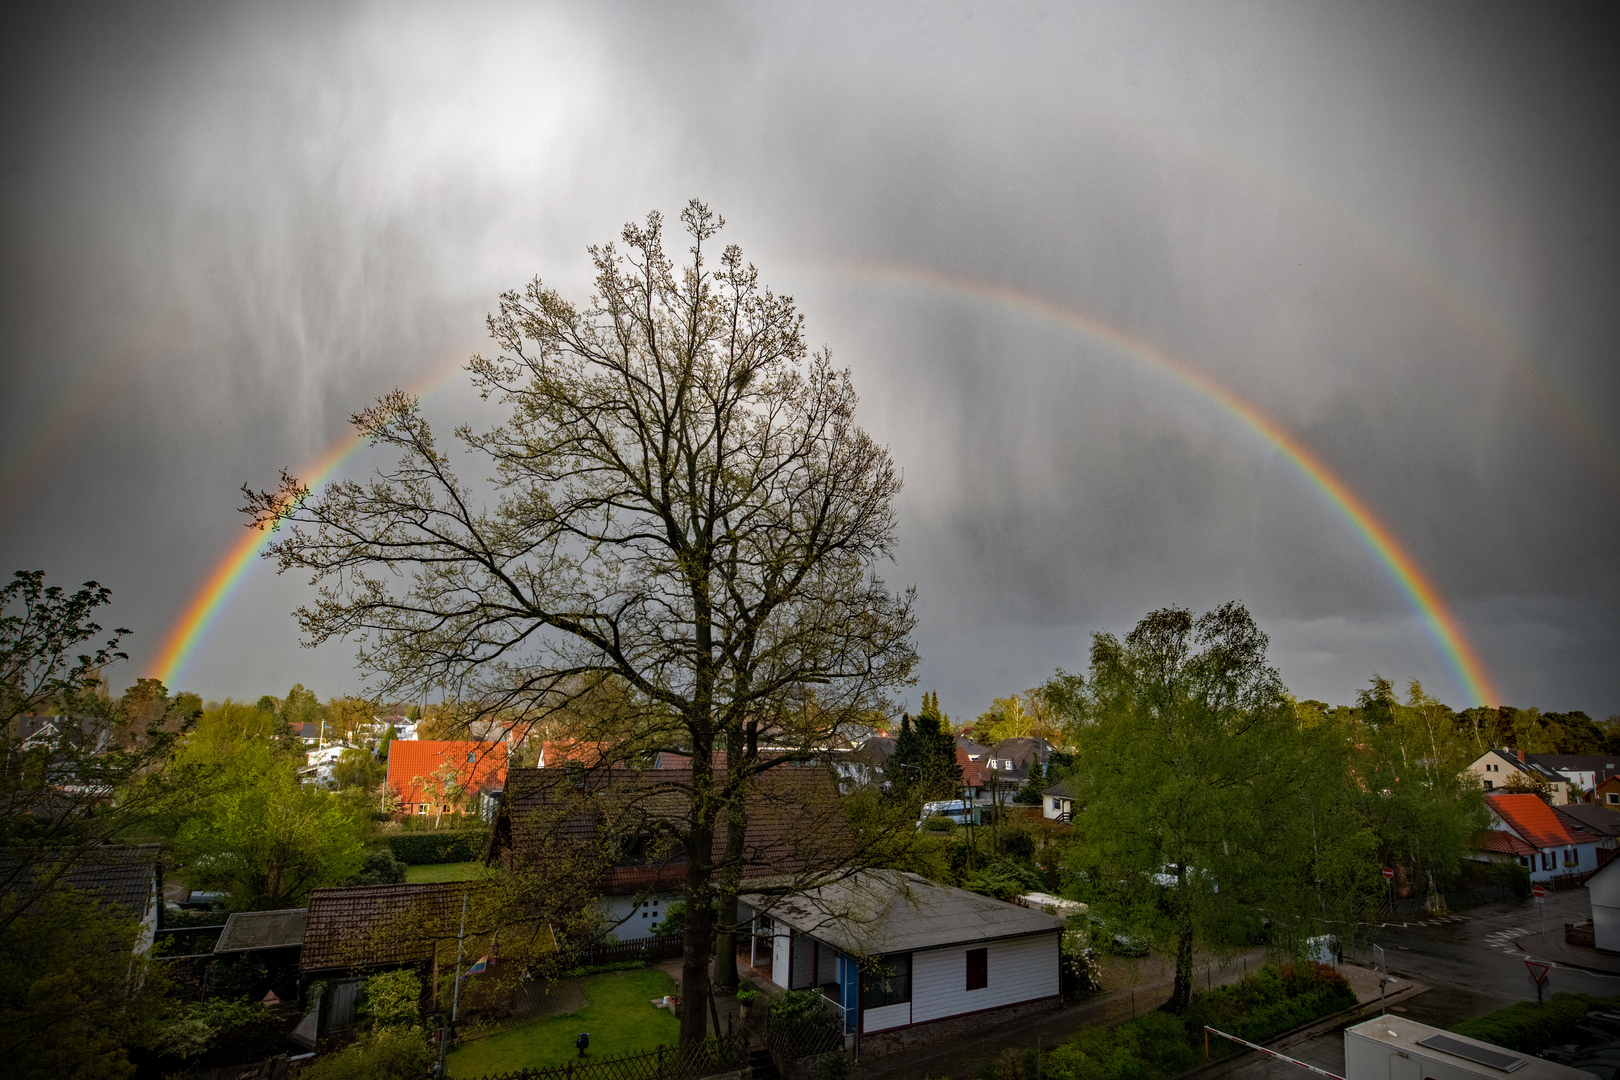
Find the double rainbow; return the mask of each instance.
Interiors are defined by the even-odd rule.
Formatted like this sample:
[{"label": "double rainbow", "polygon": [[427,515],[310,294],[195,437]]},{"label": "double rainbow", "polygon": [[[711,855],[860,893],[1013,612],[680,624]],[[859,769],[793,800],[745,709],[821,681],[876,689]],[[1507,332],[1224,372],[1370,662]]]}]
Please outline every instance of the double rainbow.
[{"label": "double rainbow", "polygon": [[[837,273],[848,278],[896,282],[995,305],[1015,313],[1034,316],[1090,338],[1170,376],[1226,410],[1277,450],[1357,532],[1420,619],[1469,704],[1497,704],[1501,699],[1471,641],[1433,582],[1368,505],[1310,449],[1265,413],[1204,372],[1148,342],[1095,317],[1005,286],[899,264],[838,267]],[[171,687],[179,682],[192,656],[269,539],[269,532],[253,530],[239,540],[215,567],[174,624],[157,659],[157,677]],[[365,443],[352,435],[336,442],[302,472],[301,479],[313,489],[326,481]],[[424,380],[415,393],[428,394],[463,370],[460,361]]]}]

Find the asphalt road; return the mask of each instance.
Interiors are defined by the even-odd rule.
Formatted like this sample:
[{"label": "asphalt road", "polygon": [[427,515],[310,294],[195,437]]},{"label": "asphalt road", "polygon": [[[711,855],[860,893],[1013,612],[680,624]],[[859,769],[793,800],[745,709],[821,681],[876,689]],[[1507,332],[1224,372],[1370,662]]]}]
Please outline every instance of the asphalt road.
[{"label": "asphalt road", "polygon": [[[1561,964],[1557,955],[1539,950],[1531,939],[1543,927],[1557,933],[1565,923],[1590,915],[1590,898],[1585,889],[1550,894],[1542,901],[1504,902],[1443,917],[1414,918],[1406,922],[1389,922],[1363,929],[1369,943],[1382,946],[1391,975],[1414,978],[1434,988],[1407,1003],[1410,1018],[1445,1027],[1520,1000],[1534,1000],[1537,994],[1524,960],[1537,959],[1553,964],[1543,992],[1566,991],[1620,996],[1620,975],[1599,974]],[[1370,964],[1371,950],[1364,946],[1354,951],[1353,960]]]},{"label": "asphalt road", "polygon": [[[1542,992],[1565,991],[1620,996],[1620,974],[1597,974],[1561,962],[1556,946],[1540,944],[1561,936],[1563,924],[1590,914],[1589,894],[1583,889],[1546,896],[1544,911],[1534,902],[1504,902],[1443,917],[1414,918],[1361,928],[1364,942],[1346,956],[1348,961],[1371,966],[1373,944],[1383,947],[1389,972],[1398,980],[1391,990],[1412,979],[1431,987],[1426,992],[1398,1001],[1390,1011],[1433,1026],[1446,1027],[1537,995],[1524,960],[1533,958],[1552,965]],[[1285,1049],[1285,1054],[1340,1076],[1344,1073],[1343,1031],[1335,1031]],[[1256,1058],[1232,1071],[1226,1080],[1312,1080],[1314,1074],[1274,1059]]]}]

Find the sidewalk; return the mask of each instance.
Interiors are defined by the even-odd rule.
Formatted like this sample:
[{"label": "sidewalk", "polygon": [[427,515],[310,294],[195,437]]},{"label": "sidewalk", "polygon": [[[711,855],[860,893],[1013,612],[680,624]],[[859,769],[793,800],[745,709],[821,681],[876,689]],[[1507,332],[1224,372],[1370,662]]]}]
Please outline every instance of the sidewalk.
[{"label": "sidewalk", "polygon": [[1564,939],[1564,928],[1561,923],[1554,929],[1525,935],[1514,940],[1515,946],[1535,959],[1604,975],[1620,975],[1620,955],[1605,953],[1592,948],[1570,945]]}]

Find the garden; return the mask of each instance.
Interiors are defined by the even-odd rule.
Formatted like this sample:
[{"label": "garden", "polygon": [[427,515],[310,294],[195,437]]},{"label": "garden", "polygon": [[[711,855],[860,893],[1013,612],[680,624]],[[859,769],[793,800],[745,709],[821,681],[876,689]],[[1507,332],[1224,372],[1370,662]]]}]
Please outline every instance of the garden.
[{"label": "garden", "polygon": [[468,1077],[562,1064],[579,1057],[574,1041],[581,1032],[590,1033],[589,1058],[652,1050],[661,1045],[675,1046],[680,1025],[674,1015],[649,1004],[676,991],[675,983],[662,969],[648,968],[590,976],[578,982],[554,986],[553,993],[563,994],[576,987],[582,1004],[567,1012],[544,1016],[465,1041],[449,1054],[447,1063],[451,1076]]}]

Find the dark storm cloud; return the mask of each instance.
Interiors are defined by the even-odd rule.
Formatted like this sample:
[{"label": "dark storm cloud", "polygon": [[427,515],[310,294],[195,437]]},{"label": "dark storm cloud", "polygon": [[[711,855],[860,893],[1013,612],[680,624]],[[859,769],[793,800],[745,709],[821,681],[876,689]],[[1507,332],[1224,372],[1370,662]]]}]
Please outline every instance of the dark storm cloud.
[{"label": "dark storm cloud", "polygon": [[[961,714],[1082,660],[1090,630],[1127,627],[1151,606],[1245,598],[1270,629],[1286,678],[1305,695],[1345,701],[1372,671],[1423,681],[1461,705],[1450,671],[1379,562],[1324,496],[1232,412],[1132,355],[1024,311],[905,279],[904,266],[995,284],[1106,322],[1205,371],[1302,438],[1380,514],[1455,604],[1510,701],[1620,711],[1613,651],[1620,585],[1611,543],[1620,502],[1616,379],[1617,87],[1598,19],[1498,8],[1223,6],[1035,6],[532,7],[110,8],[51,18],[14,47],[4,132],[4,460],[49,441],[0,530],[8,562],[112,583],[144,674],[166,628],[237,533],[235,485],[317,457],[357,406],[477,350],[494,294],[537,273],[578,297],[588,284],[584,244],[611,238],[622,221],[703,195],[772,283],[799,296],[815,338],[854,368],[868,424],[906,468],[901,558],[889,577],[921,586],[923,677]],[[212,695],[257,695],[300,679],[329,694],[354,684],[343,647],[300,654],[288,618],[299,584],[253,572],[184,680]],[[429,399],[440,425],[486,413],[448,389]]]}]

